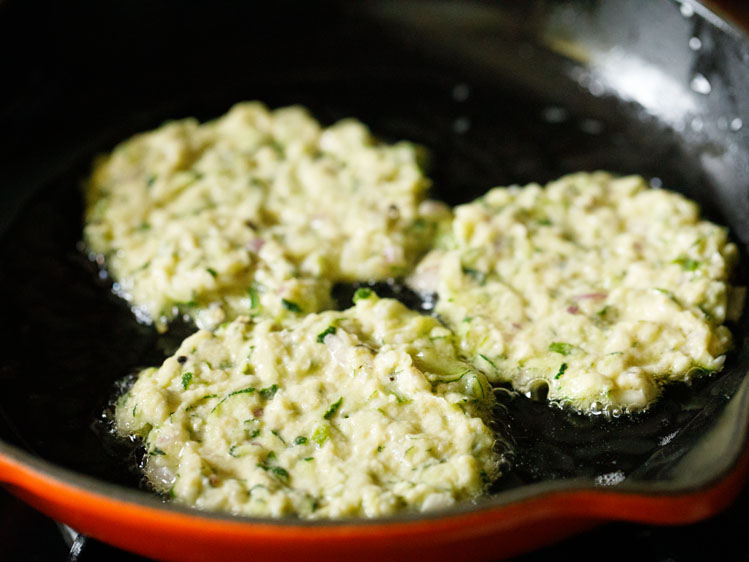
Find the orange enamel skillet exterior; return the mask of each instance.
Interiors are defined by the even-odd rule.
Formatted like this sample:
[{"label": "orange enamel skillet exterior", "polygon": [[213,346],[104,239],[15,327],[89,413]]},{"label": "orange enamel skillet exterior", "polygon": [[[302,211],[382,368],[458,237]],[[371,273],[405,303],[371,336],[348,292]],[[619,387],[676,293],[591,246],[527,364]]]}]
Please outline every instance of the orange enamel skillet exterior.
[{"label": "orange enamel skillet exterior", "polygon": [[0,480],[8,484],[8,489],[36,508],[86,534],[117,546],[155,559],[178,562],[213,562],[221,560],[261,559],[269,562],[293,560],[330,561],[336,560],[379,561],[426,559],[438,561],[497,560],[541,547],[607,520],[627,520],[655,524],[688,524],[712,516],[727,506],[741,490],[749,472],[749,449],[728,474],[704,488],[680,493],[622,493],[603,489],[579,488],[573,483],[496,506],[451,515],[384,521],[321,523],[267,522],[201,514],[172,506],[167,507],[136,492],[110,486],[52,467],[57,476],[49,475],[50,466],[12,448],[0,456]]}]

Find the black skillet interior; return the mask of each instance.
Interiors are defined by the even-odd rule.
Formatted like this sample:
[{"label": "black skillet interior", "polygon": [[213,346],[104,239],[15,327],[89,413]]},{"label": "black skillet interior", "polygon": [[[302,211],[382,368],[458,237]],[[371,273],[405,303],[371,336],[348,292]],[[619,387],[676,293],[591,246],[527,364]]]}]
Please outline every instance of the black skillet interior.
[{"label": "black skillet interior", "polygon": [[[259,98],[273,107],[300,102],[324,122],[355,115],[385,139],[412,139],[430,148],[434,195],[452,204],[468,201],[493,186],[548,180],[570,171],[602,169],[648,176],[654,185],[675,188],[698,200],[709,217],[730,226],[737,241],[749,241],[749,140],[742,124],[749,123],[749,102],[736,95],[749,87],[747,40],[699,7],[670,1],[493,2],[243,3],[226,0],[201,3],[112,1],[71,4],[10,0],[0,4],[0,46],[7,55],[0,64],[5,85],[0,96],[0,148],[7,159],[0,172],[0,292],[4,297],[0,342],[0,437],[58,465],[113,483],[139,486],[132,449],[109,438],[101,416],[118,380],[142,366],[158,363],[190,327],[183,326],[164,337],[138,323],[76,246],[81,236],[79,184],[93,156],[126,137],[172,118],[217,116],[238,100]],[[730,400],[742,385],[749,357],[742,326],[733,326],[738,346],[722,376],[670,388],[661,402],[644,415],[613,420],[576,415],[500,391],[499,421],[515,440],[514,468],[495,487],[495,493],[533,482],[582,476],[612,482],[624,475],[635,484],[674,483],[687,471],[679,461],[705,442],[708,430],[719,425],[726,455],[693,478],[700,484],[722,473],[743,446],[746,406]],[[738,283],[747,284],[743,268]]]}]

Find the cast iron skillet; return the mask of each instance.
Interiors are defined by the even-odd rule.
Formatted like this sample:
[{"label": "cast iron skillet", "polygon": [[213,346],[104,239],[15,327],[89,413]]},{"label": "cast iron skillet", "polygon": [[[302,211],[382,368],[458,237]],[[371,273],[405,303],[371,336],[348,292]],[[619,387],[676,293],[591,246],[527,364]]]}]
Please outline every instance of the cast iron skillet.
[{"label": "cast iron skillet", "polygon": [[[599,169],[646,175],[654,186],[668,186],[699,201],[708,217],[729,226],[744,255],[749,233],[749,112],[749,41],[717,16],[693,2],[636,0],[568,2],[389,2],[258,5],[226,1],[201,4],[120,1],[76,6],[7,1],[0,5],[0,47],[12,55],[1,61],[5,84],[0,101],[0,132],[7,160],[0,169],[0,293],[4,296],[0,344],[0,481],[31,504],[83,532],[135,552],[166,560],[285,559],[497,559],[537,547],[603,520],[618,519],[657,523],[688,523],[714,514],[735,496],[749,469],[746,440],[749,393],[746,317],[733,328],[737,345],[722,375],[671,388],[656,407],[638,418],[607,420],[576,415],[500,390],[497,424],[514,439],[513,465],[487,498],[442,512],[369,521],[308,522],[255,520],[201,513],[167,504],[138,488],[137,451],[111,439],[107,432],[107,406],[118,380],[140,366],[159,363],[189,326],[159,338],[150,327],[139,325],[79,250],[81,204],[78,185],[94,155],[131,134],[175,117],[215,117],[239,99],[261,99],[273,107],[302,102],[324,123],[355,115],[385,139],[413,139],[431,149],[434,195],[452,204],[468,201],[493,186],[548,180],[570,171]],[[736,283],[747,284],[743,266]]]}]

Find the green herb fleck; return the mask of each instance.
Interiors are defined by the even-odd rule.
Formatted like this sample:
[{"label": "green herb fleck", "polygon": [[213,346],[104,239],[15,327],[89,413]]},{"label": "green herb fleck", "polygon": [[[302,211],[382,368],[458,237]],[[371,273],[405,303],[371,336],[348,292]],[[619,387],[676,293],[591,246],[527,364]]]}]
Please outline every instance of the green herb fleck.
[{"label": "green herb fleck", "polygon": [[357,301],[370,298],[374,294],[375,294],[373,290],[369,288],[361,287],[356,290],[353,297],[353,302],[356,303]]},{"label": "green herb fleck", "polygon": [[307,457],[301,460],[308,462],[314,460],[314,457]]},{"label": "green herb fleck", "polygon": [[564,374],[568,367],[567,363],[562,363],[557,373],[554,378],[556,380],[558,379]]},{"label": "green herb fleck", "polygon": [[497,365],[486,356],[482,354],[479,354],[479,358],[480,357],[485,361],[491,365],[494,369],[497,369]]},{"label": "green herb fleck", "polygon": [[596,313],[599,318],[601,318],[605,317],[610,309],[610,305],[606,305]]},{"label": "green herb fleck", "polygon": [[330,406],[324,414],[323,418],[327,420],[331,418],[341,406],[343,399],[341,396],[337,401],[330,405]]},{"label": "green herb fleck", "polygon": [[314,443],[315,442],[320,448],[329,437],[329,427],[326,425],[322,425],[317,427],[312,436],[311,439]]},{"label": "green herb fleck", "polygon": [[290,312],[301,313],[302,311],[301,307],[296,303],[283,298],[281,299],[282,305],[283,307]]},{"label": "green herb fleck", "polygon": [[698,305],[698,307],[703,314],[705,318],[708,322],[712,320],[712,314],[702,305]]},{"label": "green herb fleck", "polygon": [[221,400],[216,405],[211,411],[210,413],[214,412],[228,399],[233,396],[240,394],[246,394],[253,393],[256,389],[253,387],[249,387],[244,389],[238,390],[230,393]]},{"label": "green herb fleck", "polygon": [[485,273],[476,269],[467,267],[463,267],[462,272],[473,280],[481,286],[485,285],[487,276]]},{"label": "green herb fleck", "polygon": [[182,380],[181,378],[183,389],[187,390],[191,382],[193,375],[191,372],[187,372],[182,375]]},{"label": "green herb fleck", "polygon": [[324,343],[324,340],[327,335],[334,334],[336,333],[336,327],[331,325],[327,327],[324,331],[317,335],[317,342],[320,343]]},{"label": "green herb fleck", "polygon": [[300,445],[305,444],[309,441],[308,440],[305,436],[299,436],[295,438],[294,443],[296,445]]},{"label": "green herb fleck", "polygon": [[673,293],[665,289],[661,288],[655,288],[655,292],[656,291],[668,297],[669,299],[678,304],[676,298]]},{"label": "green herb fleck", "polygon": [[157,175],[155,174],[149,174],[147,178],[146,179],[146,183],[147,187],[151,187],[157,179]]},{"label": "green herb fleck", "polygon": [[150,454],[148,455],[166,455],[166,453],[164,451],[157,447],[156,447],[148,453]]},{"label": "green herb fleck", "polygon": [[252,311],[257,311],[261,306],[260,300],[259,293],[257,286],[253,284],[253,285],[247,288],[247,293],[250,298],[250,307]]},{"label": "green herb fleck", "polygon": [[227,397],[228,398],[234,395],[248,393],[246,394],[252,393],[256,390],[254,387],[248,387],[243,389],[231,392]]},{"label": "green herb fleck", "polygon": [[214,278],[216,278],[218,275],[217,271],[214,269],[210,267],[209,267],[205,270]]},{"label": "green herb fleck", "polygon": [[268,488],[267,487],[261,484],[257,484],[253,486],[248,490],[248,491],[251,496],[255,491],[256,490],[266,490],[267,492]]},{"label": "green herb fleck", "polygon": [[[398,404],[406,404],[412,402],[412,400],[405,398],[401,395],[392,390],[388,390],[387,393],[395,397]],[[437,382],[453,382],[462,378],[462,375],[458,377],[458,378],[446,381],[441,379]],[[465,371],[468,372],[470,371]]]},{"label": "green herb fleck", "polygon": [[575,350],[575,346],[571,344],[562,342],[552,342],[549,347],[549,351],[561,354],[567,356],[571,354]]},{"label": "green herb fleck", "polygon": [[275,430],[271,430],[271,433],[275,436],[284,444],[286,444],[285,440],[283,439],[278,431],[278,430],[273,429]]},{"label": "green herb fleck", "polygon": [[253,439],[259,436],[261,432],[261,430],[259,429],[254,429],[250,435],[250,439]]},{"label": "green herb fleck", "polygon": [[275,383],[269,387],[260,390],[260,394],[263,399],[268,400],[272,399],[278,391],[278,387]]},{"label": "green herb fleck", "polygon": [[691,259],[685,256],[680,256],[672,262],[681,266],[683,270],[688,271],[694,271],[699,268],[700,262],[696,260]]},{"label": "green herb fleck", "polygon": [[262,463],[258,463],[257,467],[272,474],[280,481],[284,484],[288,484],[290,477],[288,472],[284,468],[276,466],[267,465]]}]

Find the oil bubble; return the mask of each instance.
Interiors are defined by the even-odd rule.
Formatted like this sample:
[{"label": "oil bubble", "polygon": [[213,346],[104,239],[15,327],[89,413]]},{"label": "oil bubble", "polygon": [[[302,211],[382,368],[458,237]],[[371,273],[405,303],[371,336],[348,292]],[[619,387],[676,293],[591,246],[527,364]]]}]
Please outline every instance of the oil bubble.
[{"label": "oil bubble", "polygon": [[622,470],[618,470],[616,471],[599,475],[595,479],[596,485],[601,486],[612,486],[620,484],[621,482],[625,480],[626,476]]},{"label": "oil bubble", "polygon": [[569,114],[566,109],[559,107],[554,106],[550,106],[543,109],[541,115],[543,120],[549,123],[561,123],[565,121],[569,118]]},{"label": "oil bubble", "polygon": [[513,399],[520,394],[512,389],[500,386],[493,387],[493,391],[496,397],[500,397],[503,395],[506,397]]},{"label": "oil bubble", "polygon": [[462,102],[466,101],[470,95],[470,87],[465,83],[457,83],[453,88],[452,92],[452,96],[455,101]]},{"label": "oil bubble", "polygon": [[692,79],[690,83],[691,89],[697,93],[701,94],[706,95],[710,93],[712,89],[711,85],[709,81],[705,76],[698,72]]},{"label": "oil bubble", "polygon": [[597,97],[601,97],[605,92],[605,88],[602,83],[597,80],[593,80],[588,87],[589,91],[593,96]]},{"label": "oil bubble", "polygon": [[658,442],[659,446],[663,446],[667,445],[670,441],[672,441],[675,436],[678,435],[679,431],[677,430],[666,435],[661,437]]},{"label": "oil bubble", "polygon": [[462,116],[464,117],[458,117],[453,123],[453,131],[458,134],[462,134],[467,132],[471,126],[471,122],[468,117]]},{"label": "oil bubble", "polygon": [[[539,379],[532,382],[526,395],[530,399],[537,402],[543,402],[547,400],[549,388],[548,384],[544,379]],[[551,401],[550,405],[558,405]]]},{"label": "oil bubble", "polygon": [[603,132],[604,126],[602,122],[595,119],[586,118],[588,119],[582,119],[579,125],[580,130],[586,133],[593,135],[597,135]]},{"label": "oil bubble", "polygon": [[622,416],[625,412],[621,408],[611,405],[607,405],[604,409],[603,413],[607,417],[616,419]]},{"label": "oil bubble", "polygon": [[595,401],[591,403],[590,408],[590,414],[594,415],[598,415],[602,414],[604,410],[603,408],[603,404],[599,401]]}]

